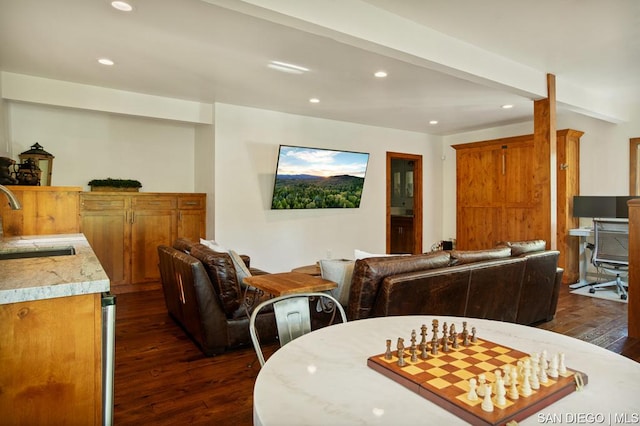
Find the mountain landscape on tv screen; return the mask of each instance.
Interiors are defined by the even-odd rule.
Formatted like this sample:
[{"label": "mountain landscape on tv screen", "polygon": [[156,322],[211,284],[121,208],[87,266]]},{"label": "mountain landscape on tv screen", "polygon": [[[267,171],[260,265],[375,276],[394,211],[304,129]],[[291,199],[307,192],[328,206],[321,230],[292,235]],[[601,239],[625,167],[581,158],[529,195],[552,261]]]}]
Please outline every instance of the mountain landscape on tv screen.
[{"label": "mountain landscape on tv screen", "polygon": [[306,209],[329,208],[357,208],[360,204],[365,178],[348,175],[339,175],[326,177],[303,174],[298,175],[277,175],[275,183],[271,209]]}]

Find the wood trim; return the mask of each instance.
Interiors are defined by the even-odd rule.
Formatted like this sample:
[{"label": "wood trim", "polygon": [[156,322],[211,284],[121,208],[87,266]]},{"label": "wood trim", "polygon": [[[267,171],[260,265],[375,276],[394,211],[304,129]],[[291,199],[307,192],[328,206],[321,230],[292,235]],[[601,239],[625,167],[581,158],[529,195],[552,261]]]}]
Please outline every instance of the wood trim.
[{"label": "wood trim", "polygon": [[630,138],[629,163],[629,169],[630,173],[629,184],[629,195],[640,195],[640,189],[638,183],[638,156],[640,141],[640,137],[638,138]]},{"label": "wood trim", "polygon": [[637,287],[640,280],[640,263],[636,261],[640,255],[640,199],[635,199],[628,202],[629,208],[629,274],[628,278],[629,282],[628,301],[628,337],[640,338],[640,288]]},{"label": "wood trim", "polygon": [[391,163],[392,159],[400,159],[414,161],[414,180],[413,217],[413,237],[414,242],[413,253],[416,254],[422,253],[423,247],[423,240],[422,236],[423,232],[423,173],[422,169],[423,165],[421,155],[393,152],[387,152],[386,163],[386,252],[390,254],[391,248],[391,198],[392,188]]}]

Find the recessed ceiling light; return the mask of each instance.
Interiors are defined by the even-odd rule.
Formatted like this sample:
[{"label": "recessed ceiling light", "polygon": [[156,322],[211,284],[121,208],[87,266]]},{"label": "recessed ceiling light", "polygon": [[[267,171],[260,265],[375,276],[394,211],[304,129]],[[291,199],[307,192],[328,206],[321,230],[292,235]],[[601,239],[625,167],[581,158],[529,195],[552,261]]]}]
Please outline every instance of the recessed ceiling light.
[{"label": "recessed ceiling light", "polygon": [[436,120],[430,120],[429,123],[430,125],[434,125],[438,124],[438,121]]},{"label": "recessed ceiling light", "polygon": [[295,74],[301,74],[310,70],[308,68],[297,65],[279,61],[271,61],[267,66],[270,68],[280,71]]},{"label": "recessed ceiling light", "polygon": [[383,78],[388,76],[387,72],[381,70],[374,73],[374,76],[378,78]]},{"label": "recessed ceiling light", "polygon": [[510,109],[514,107],[514,105],[510,104],[504,104],[506,105],[502,105],[501,108],[506,109]]},{"label": "recessed ceiling light", "polygon": [[111,3],[112,7],[121,11],[123,11],[128,12],[133,10],[133,9],[132,5],[127,2],[123,1],[112,1]]},{"label": "recessed ceiling light", "polygon": [[321,101],[317,98],[310,98],[309,101],[311,103],[318,103]]},{"label": "recessed ceiling light", "polygon": [[102,58],[98,59],[98,61],[100,64],[110,66],[114,65],[114,61],[110,60],[112,59],[105,58]]}]

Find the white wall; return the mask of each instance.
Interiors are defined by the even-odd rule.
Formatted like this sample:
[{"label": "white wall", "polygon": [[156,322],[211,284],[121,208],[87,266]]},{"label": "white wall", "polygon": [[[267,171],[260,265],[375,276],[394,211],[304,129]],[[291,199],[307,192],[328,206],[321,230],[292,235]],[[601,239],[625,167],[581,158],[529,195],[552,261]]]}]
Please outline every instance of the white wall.
[{"label": "white wall", "polygon": [[[273,272],[287,271],[294,267],[313,263],[330,253],[333,258],[353,258],[354,248],[384,254],[386,247],[386,151],[393,151],[423,155],[424,187],[424,250],[428,249],[435,240],[440,239],[441,207],[441,139],[418,133],[394,130],[223,104],[215,104],[215,201],[216,209],[215,238],[222,245],[252,256],[252,265]],[[361,205],[359,209],[336,209],[275,211],[270,209],[279,144],[284,144],[368,152],[370,156]]]},{"label": "white wall", "polygon": [[14,159],[18,160],[18,155],[37,142],[55,156],[53,164],[52,184],[56,186],[82,186],[88,190],[87,184],[92,178],[111,178],[138,179],[143,185],[142,192],[194,192],[194,124],[147,118],[36,104],[7,101],[9,136]]}]

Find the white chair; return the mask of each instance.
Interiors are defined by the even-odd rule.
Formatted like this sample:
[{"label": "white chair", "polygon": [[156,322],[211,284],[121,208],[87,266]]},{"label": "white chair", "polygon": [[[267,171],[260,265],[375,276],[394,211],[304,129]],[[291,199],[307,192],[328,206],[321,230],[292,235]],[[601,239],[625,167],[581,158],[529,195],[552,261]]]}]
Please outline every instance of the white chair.
[{"label": "white chair", "polygon": [[[301,336],[311,331],[311,318],[309,306],[309,298],[326,299],[324,305],[330,304],[334,310],[334,316],[336,309],[340,313],[343,323],[347,323],[347,319],[344,309],[334,297],[327,293],[313,292],[315,293],[300,293],[281,296],[266,300],[258,305],[253,311],[250,318],[249,329],[252,342],[261,366],[266,362],[260,345],[258,333],[255,326],[255,321],[257,316],[260,311],[268,306],[273,305],[277,326],[280,346],[283,346],[296,338]],[[332,317],[332,321],[336,318]]]},{"label": "white chair", "polygon": [[592,263],[599,271],[603,270],[616,276],[615,280],[592,285],[589,291],[591,293],[614,286],[618,294],[622,300],[627,300],[627,293],[620,275],[628,273],[628,221],[618,221],[599,219],[594,219],[594,244],[592,258]]}]

